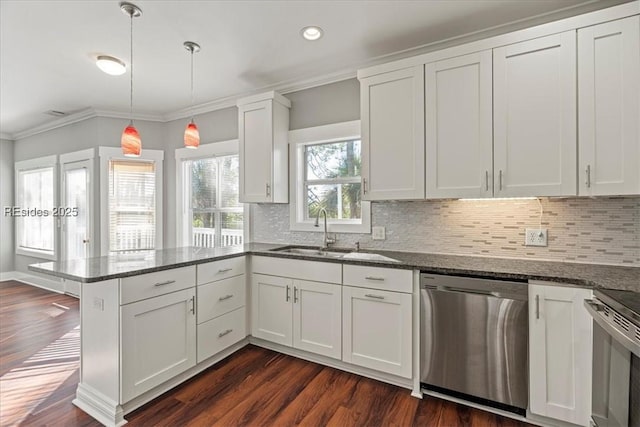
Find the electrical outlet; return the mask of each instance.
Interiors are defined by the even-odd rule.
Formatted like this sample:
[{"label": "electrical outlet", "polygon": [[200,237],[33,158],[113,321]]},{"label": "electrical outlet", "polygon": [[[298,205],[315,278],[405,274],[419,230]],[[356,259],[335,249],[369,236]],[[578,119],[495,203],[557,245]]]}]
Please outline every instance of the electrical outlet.
[{"label": "electrical outlet", "polygon": [[543,228],[544,229],[525,229],[525,246],[539,246],[544,247],[548,246],[547,241],[547,229]]},{"label": "electrical outlet", "polygon": [[376,226],[372,227],[372,240],[384,240],[386,239],[385,228],[386,227],[380,226]]},{"label": "electrical outlet", "polygon": [[100,311],[104,311],[104,299],[96,297],[94,297],[93,300],[93,305],[94,309],[96,309]]}]

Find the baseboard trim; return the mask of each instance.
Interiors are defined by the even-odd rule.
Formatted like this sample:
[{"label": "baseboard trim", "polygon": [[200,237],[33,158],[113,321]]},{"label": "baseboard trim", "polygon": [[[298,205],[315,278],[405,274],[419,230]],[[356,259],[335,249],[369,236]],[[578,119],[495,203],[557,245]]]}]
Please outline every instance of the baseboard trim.
[{"label": "baseboard trim", "polygon": [[64,293],[63,289],[64,285],[62,281],[59,281],[45,278],[18,271],[12,271],[10,272],[6,272],[0,273],[0,281],[14,280],[16,281],[43,289],[60,294]]},{"label": "baseboard trim", "polygon": [[112,400],[108,398],[101,393],[84,384],[79,383],[76,393],[76,398],[71,402],[76,406],[107,427],[117,427],[128,423],[124,418],[124,413],[122,407]]}]

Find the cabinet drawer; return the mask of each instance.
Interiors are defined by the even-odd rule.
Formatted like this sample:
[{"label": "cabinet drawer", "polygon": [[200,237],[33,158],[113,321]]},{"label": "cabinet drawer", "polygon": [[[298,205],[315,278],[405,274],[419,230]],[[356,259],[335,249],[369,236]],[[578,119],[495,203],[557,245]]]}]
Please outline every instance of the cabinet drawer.
[{"label": "cabinet drawer", "polygon": [[197,326],[197,364],[203,361],[246,337],[246,312],[244,306],[217,318],[206,322]]},{"label": "cabinet drawer", "polygon": [[141,300],[173,292],[195,286],[196,271],[194,266],[180,268],[167,270],[135,276],[120,279],[120,304],[122,305]]},{"label": "cabinet drawer", "polygon": [[200,285],[207,283],[224,279],[246,273],[245,272],[245,257],[233,257],[235,258],[230,258],[199,265],[197,267],[197,284]]},{"label": "cabinet drawer", "polygon": [[276,276],[294,278],[302,280],[333,283],[341,284],[342,280],[342,265],[338,263],[333,263],[299,260],[287,258],[265,257],[254,256],[252,259],[252,272],[257,273]]},{"label": "cabinet drawer", "polygon": [[343,284],[353,286],[392,291],[408,293],[412,293],[412,282],[413,274],[412,270],[382,268],[363,266],[343,265]]},{"label": "cabinet drawer", "polygon": [[200,286],[197,289],[197,314],[198,324],[202,323],[234,310],[246,304],[246,275],[241,275]]}]

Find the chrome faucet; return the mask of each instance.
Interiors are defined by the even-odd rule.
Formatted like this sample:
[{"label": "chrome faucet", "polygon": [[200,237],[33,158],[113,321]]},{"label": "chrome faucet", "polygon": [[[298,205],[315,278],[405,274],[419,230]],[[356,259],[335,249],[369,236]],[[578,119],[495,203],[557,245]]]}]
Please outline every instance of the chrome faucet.
[{"label": "chrome faucet", "polygon": [[323,244],[321,250],[325,250],[328,249],[329,245],[335,243],[337,239],[328,237],[327,228],[327,213],[325,208],[321,208],[318,212],[314,226],[319,228],[319,219],[321,214],[323,214],[324,221]]}]

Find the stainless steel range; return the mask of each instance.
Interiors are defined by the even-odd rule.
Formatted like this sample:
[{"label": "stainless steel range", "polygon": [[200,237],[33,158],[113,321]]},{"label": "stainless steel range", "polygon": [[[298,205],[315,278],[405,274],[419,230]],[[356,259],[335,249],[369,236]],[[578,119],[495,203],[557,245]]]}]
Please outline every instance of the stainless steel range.
[{"label": "stainless steel range", "polygon": [[604,290],[594,290],[594,299],[585,301],[585,306],[594,319],[593,338],[593,383],[592,416],[593,424],[599,427],[640,427],[640,293],[626,291],[602,289]]},{"label": "stainless steel range", "polygon": [[428,274],[421,274],[421,383],[424,388],[524,415],[528,400],[527,361],[528,323],[528,289],[526,283]]}]

